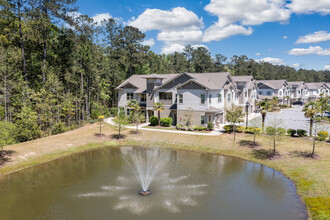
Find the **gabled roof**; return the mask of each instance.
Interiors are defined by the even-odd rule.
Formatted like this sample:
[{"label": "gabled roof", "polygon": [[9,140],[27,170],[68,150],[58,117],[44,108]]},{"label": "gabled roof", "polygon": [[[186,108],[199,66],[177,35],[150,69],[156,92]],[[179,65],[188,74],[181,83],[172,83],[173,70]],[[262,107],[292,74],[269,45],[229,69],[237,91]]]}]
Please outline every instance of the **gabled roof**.
[{"label": "gabled roof", "polygon": [[222,89],[229,78],[230,80],[230,73],[228,72],[218,72],[216,73],[187,73],[187,75],[191,76],[197,82],[210,89],[211,90],[215,90]]},{"label": "gabled roof", "polygon": [[291,89],[295,89],[293,88],[296,87],[296,89],[302,89],[300,88],[304,87],[305,83],[302,81],[294,81],[292,82],[293,81],[289,82],[288,83]]},{"label": "gabled roof", "polygon": [[283,85],[288,85],[286,81],[287,80],[259,80],[258,79],[257,84],[261,84],[260,83],[265,85],[271,88],[276,90],[280,89]]},{"label": "gabled roof", "polygon": [[306,84],[308,88],[309,89],[316,90],[320,88],[324,85],[326,84],[323,82],[315,82],[313,83],[306,83]]},{"label": "gabled roof", "polygon": [[246,82],[246,88],[249,89],[253,89],[254,86],[256,81],[255,81],[253,76],[232,76],[232,80],[233,79],[235,83],[240,82]]},{"label": "gabled roof", "polygon": [[128,84],[130,84],[137,88],[138,89],[134,92],[137,93],[143,93],[146,89],[146,82],[147,78],[161,78],[165,80],[166,80],[173,77],[179,74],[146,74],[144,75],[133,75],[126,80],[117,87],[115,88],[118,89],[119,89],[123,87]]}]

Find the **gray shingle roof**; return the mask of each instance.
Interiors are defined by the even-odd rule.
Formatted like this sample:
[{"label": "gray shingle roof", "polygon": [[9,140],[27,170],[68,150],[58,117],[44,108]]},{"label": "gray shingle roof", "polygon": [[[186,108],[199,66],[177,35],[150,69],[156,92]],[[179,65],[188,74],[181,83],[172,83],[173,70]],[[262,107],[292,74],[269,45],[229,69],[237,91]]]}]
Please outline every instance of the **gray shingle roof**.
[{"label": "gray shingle roof", "polygon": [[227,81],[230,75],[230,73],[228,72],[219,72],[215,73],[186,73],[194,79],[199,83],[203,85],[211,90],[217,90],[223,88],[223,87]]},{"label": "gray shingle roof", "polygon": [[292,90],[294,86],[295,87],[297,87],[295,88],[300,89],[304,86],[304,82],[302,81],[296,81],[292,82],[288,82],[289,85]]},{"label": "gray shingle roof", "polygon": [[324,86],[324,82],[316,82],[312,83],[306,83],[306,84],[308,88],[309,89],[316,90],[322,87],[323,84]]},{"label": "gray shingle roof", "polygon": [[[217,73],[184,73],[189,76],[194,80],[200,84],[211,90],[214,90],[221,89],[224,85],[230,76],[230,72],[219,72]],[[121,88],[127,84],[131,84],[138,89],[134,92],[137,93],[141,93],[145,91],[146,89],[146,79],[149,78],[163,78],[163,84],[164,84],[170,81],[174,78],[178,76],[180,74],[151,74],[149,75],[133,75],[118,86],[116,89],[120,89]]]},{"label": "gray shingle roof", "polygon": [[258,79],[257,84],[261,83],[273,89],[279,90],[277,89],[280,89],[285,83],[286,85],[286,80],[259,80]]},{"label": "gray shingle roof", "polygon": [[254,80],[253,76],[232,76],[232,80],[233,79],[235,83],[238,82],[245,82],[247,83],[246,88],[249,89],[253,89],[255,80]]},{"label": "gray shingle roof", "polygon": [[153,75],[158,75],[166,81],[167,80],[179,74],[154,74],[148,75],[150,74],[146,74],[144,75],[133,75],[126,80],[117,87],[115,88],[118,89],[119,89],[129,83],[130,84],[136,87],[138,89],[134,92],[137,93],[143,93],[146,89],[146,78],[152,77],[151,78],[155,77],[160,78],[158,77]]}]

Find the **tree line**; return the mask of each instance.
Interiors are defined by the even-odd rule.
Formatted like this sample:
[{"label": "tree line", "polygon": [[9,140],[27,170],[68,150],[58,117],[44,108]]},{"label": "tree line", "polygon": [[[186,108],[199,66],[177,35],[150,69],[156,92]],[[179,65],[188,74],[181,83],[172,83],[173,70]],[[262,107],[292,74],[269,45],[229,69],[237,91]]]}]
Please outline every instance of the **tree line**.
[{"label": "tree line", "polygon": [[286,66],[278,66],[267,63],[260,63],[244,56],[234,56],[229,59],[223,55],[217,54],[213,57],[205,47],[194,48],[188,45],[181,54],[177,52],[167,55],[154,53],[144,42],[146,35],[134,27],[121,25],[113,19],[104,20],[101,24],[95,22],[92,18],[85,15],[81,15],[75,5],[76,0],[0,0],[0,114],[1,128],[7,127],[14,131],[14,141],[19,142],[34,139],[38,137],[62,132],[82,125],[86,122],[97,119],[99,115],[110,115],[110,108],[117,106],[117,97],[115,89],[122,81],[135,74],[194,72],[211,72],[228,71],[235,75],[252,75],[257,79],[279,79],[311,81],[330,81],[330,71],[299,70]]}]

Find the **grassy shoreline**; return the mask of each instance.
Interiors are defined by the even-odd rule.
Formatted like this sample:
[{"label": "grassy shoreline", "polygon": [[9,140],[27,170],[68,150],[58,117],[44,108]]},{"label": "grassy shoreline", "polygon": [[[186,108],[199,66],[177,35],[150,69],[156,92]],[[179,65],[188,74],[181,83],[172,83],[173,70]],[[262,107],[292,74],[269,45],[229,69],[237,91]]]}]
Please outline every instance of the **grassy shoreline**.
[{"label": "grassy shoreline", "polygon": [[[302,151],[306,150],[311,150],[310,140],[306,139],[298,139],[286,137],[282,140],[278,147],[281,157],[274,160],[264,160],[255,158],[252,154],[250,148],[238,146],[238,140],[252,140],[252,135],[239,134],[237,143],[232,141],[232,136],[226,134],[215,137],[206,137],[193,135],[173,134],[168,133],[165,141],[161,132],[143,131],[138,135],[130,135],[126,130],[127,138],[124,140],[114,140],[108,137],[115,132],[110,126],[105,126],[105,137],[101,140],[92,135],[90,142],[67,148],[59,149],[19,162],[6,166],[0,168],[0,177],[51,161],[55,160],[77,153],[105,147],[130,146],[157,147],[193,151],[201,153],[210,153],[233,157],[265,165],[280,172],[292,181],[296,186],[297,192],[306,206],[309,216],[313,219],[330,219],[330,203],[329,180],[330,172],[327,168],[330,164],[329,143],[318,143],[318,147],[316,152],[321,156],[317,159],[309,159],[290,155],[293,148]],[[262,144],[262,148],[271,149],[271,140],[265,136],[260,136],[256,139]],[[79,138],[79,134],[74,138]],[[92,127],[91,130],[98,128]],[[14,149],[15,145],[10,148]],[[61,137],[60,134],[57,138]]]}]

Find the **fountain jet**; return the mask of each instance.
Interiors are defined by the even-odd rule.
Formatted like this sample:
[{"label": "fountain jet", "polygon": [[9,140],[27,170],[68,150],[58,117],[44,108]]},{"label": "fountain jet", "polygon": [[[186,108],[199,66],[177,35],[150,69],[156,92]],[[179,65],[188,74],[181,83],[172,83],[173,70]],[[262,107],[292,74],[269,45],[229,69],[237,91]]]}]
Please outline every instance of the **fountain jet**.
[{"label": "fountain jet", "polygon": [[129,162],[130,166],[131,166],[134,173],[142,188],[139,192],[140,195],[145,196],[150,194],[152,192],[148,189],[151,183],[157,174],[159,174],[164,167],[168,160],[168,157],[164,157],[166,156],[159,153],[161,152],[157,149],[153,149],[151,150],[147,150],[136,153],[134,153],[130,154],[131,158],[131,162]]}]

